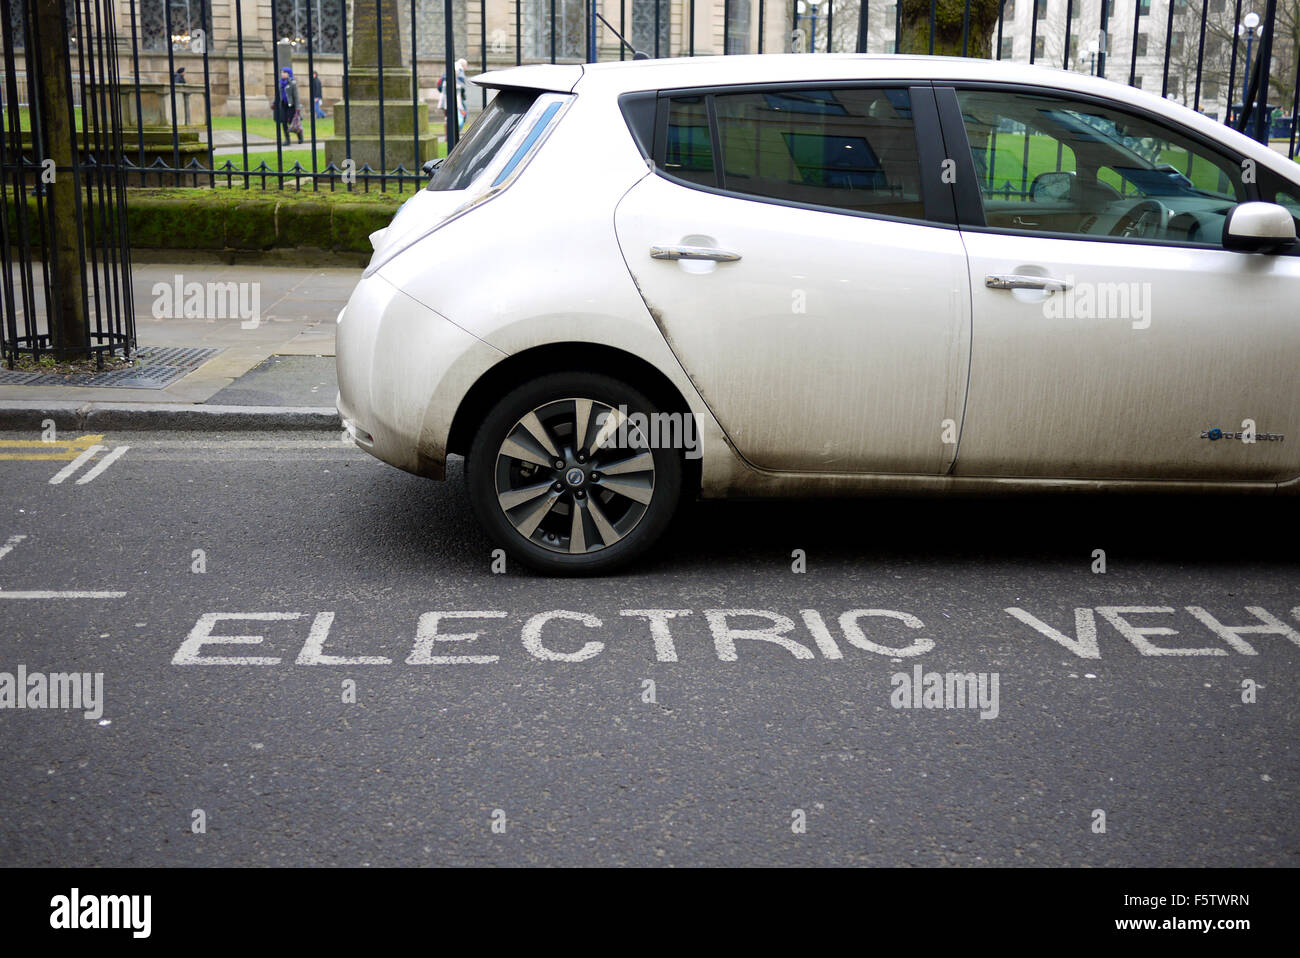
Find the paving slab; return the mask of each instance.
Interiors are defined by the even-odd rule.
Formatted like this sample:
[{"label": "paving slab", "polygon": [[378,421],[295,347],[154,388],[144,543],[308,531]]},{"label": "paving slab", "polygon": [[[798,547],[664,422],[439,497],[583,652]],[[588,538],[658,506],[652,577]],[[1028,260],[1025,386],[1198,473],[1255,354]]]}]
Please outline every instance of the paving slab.
[{"label": "paving slab", "polygon": [[328,356],[292,356],[276,355],[267,358],[210,399],[210,403],[227,405],[292,407],[297,406],[323,406],[332,404],[337,393],[337,381],[334,357]]},{"label": "paving slab", "polygon": [[[333,357],[336,316],[346,303],[362,272],[355,268],[304,268],[216,265],[136,264],[133,268],[133,293],[139,346],[203,346],[220,348],[220,352],[189,374],[162,389],[100,388],[69,386],[0,386],[0,402],[12,400],[84,403],[205,403],[270,357],[283,354],[307,357]],[[236,283],[245,304],[257,306],[256,315],[248,319],[240,315],[220,316],[185,315],[186,288],[195,282],[207,290],[208,284]],[[333,393],[307,405],[331,405]]]}]

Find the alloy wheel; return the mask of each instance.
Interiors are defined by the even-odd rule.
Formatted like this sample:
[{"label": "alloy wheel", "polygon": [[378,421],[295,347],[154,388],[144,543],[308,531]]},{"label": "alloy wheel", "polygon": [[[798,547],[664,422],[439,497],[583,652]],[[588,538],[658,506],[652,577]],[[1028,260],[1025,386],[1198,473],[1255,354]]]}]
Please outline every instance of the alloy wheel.
[{"label": "alloy wheel", "polygon": [[590,398],[567,398],[546,403],[521,417],[501,441],[495,464],[495,488],[498,505],[513,528],[527,540],[550,551],[570,555],[591,553],[610,547],[633,531],[643,518],[653,498],[655,486],[655,463],[642,432],[620,409]]}]

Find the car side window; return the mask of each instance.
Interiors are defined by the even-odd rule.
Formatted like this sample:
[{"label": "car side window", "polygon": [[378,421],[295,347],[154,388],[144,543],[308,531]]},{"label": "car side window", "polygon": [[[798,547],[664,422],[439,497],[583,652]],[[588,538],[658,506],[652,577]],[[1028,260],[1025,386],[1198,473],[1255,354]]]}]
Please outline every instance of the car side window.
[{"label": "car side window", "polygon": [[705,96],[675,97],[670,101],[663,168],[674,176],[703,185],[715,186],[716,178]]},{"label": "car side window", "polygon": [[1274,202],[1289,210],[1295,217],[1300,218],[1300,187],[1287,190],[1278,190],[1275,195]]},{"label": "car side window", "polygon": [[714,158],[705,97],[677,97],[670,100],[662,169],[673,176],[747,196],[848,211],[913,219],[924,219],[920,169],[909,95],[906,89],[852,88],[791,89],[781,88],[712,95],[722,157]]},{"label": "car side window", "polygon": [[959,90],[957,94],[980,188],[987,226],[997,229],[1218,247],[1226,217],[1232,206],[1249,198],[1240,164],[1165,124],[1087,101],[999,90]]},{"label": "car side window", "polygon": [[724,187],[730,191],[807,204],[908,218],[923,218],[920,172],[909,95],[905,89],[821,89],[817,90],[779,90],[717,95],[716,111],[724,159]]}]

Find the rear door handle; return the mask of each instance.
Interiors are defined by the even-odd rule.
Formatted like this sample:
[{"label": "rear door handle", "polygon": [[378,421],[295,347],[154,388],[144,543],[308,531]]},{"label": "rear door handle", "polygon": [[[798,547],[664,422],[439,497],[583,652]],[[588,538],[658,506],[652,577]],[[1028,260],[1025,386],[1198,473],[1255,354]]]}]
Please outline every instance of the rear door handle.
[{"label": "rear door handle", "polygon": [[734,262],[741,260],[741,255],[735,252],[716,248],[685,246],[652,246],[649,251],[652,258],[663,260],[697,260],[721,262]]},{"label": "rear door handle", "polygon": [[1008,290],[1023,289],[1036,290],[1063,291],[1072,288],[1072,283],[1051,278],[1031,275],[1011,274],[991,274],[986,276],[985,283],[987,288]]}]

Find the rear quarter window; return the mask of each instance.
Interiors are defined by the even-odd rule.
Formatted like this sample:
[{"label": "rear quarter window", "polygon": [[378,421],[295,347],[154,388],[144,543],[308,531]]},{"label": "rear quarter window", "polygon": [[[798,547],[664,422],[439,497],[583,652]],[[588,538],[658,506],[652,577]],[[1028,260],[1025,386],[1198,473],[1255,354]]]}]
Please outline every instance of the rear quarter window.
[{"label": "rear quarter window", "polygon": [[540,94],[535,90],[517,90],[507,89],[499,92],[480,115],[465,129],[463,137],[449,155],[436,170],[427,187],[431,191],[461,190],[467,188],[481,174],[513,132]]}]

